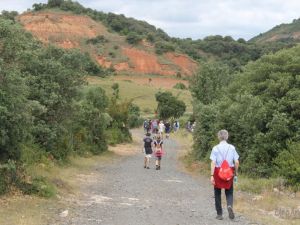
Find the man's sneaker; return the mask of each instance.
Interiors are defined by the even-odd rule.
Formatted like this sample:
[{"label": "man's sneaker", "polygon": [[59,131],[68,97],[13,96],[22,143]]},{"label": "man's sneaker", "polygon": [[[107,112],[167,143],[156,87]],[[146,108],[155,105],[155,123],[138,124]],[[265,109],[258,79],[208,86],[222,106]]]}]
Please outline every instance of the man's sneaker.
[{"label": "man's sneaker", "polygon": [[150,169],[148,166],[147,169]]},{"label": "man's sneaker", "polygon": [[159,166],[156,165],[156,170],[159,170]]},{"label": "man's sneaker", "polygon": [[231,206],[228,206],[227,209],[228,209],[229,217],[232,221],[235,217],[233,210]]},{"label": "man's sneaker", "polygon": [[217,215],[216,218],[218,220],[223,220],[223,216],[221,215]]},{"label": "man's sneaker", "polygon": [[143,167],[146,169],[146,166]]}]

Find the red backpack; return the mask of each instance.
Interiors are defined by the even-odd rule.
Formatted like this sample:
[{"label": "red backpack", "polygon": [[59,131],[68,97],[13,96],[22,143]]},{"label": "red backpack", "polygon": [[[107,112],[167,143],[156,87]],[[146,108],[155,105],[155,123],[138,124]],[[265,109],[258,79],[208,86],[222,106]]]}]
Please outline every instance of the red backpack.
[{"label": "red backpack", "polygon": [[227,156],[223,157],[223,161],[221,165],[220,169],[218,173],[219,178],[225,181],[229,181],[231,178],[232,180],[232,178],[234,174],[233,170],[229,165],[228,161],[226,160],[229,149],[229,147],[226,153],[226,155]]}]

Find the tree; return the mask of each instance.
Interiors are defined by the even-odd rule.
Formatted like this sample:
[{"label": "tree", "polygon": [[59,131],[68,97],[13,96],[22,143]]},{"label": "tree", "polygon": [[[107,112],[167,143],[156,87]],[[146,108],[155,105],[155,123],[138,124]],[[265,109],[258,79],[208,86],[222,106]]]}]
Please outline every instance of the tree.
[{"label": "tree", "polygon": [[126,39],[129,44],[134,44],[132,45],[137,44],[142,40],[142,37],[136,33],[135,32],[131,32],[127,35]]},{"label": "tree", "polygon": [[183,115],[186,109],[186,106],[184,102],[180,100],[173,96],[171,92],[157,92],[155,96],[158,103],[157,111],[161,119],[178,118]]},{"label": "tree", "polygon": [[119,90],[120,92],[119,85],[118,83],[114,83],[111,88],[113,89],[113,95],[115,100],[119,99],[120,95],[119,97]]},{"label": "tree", "polygon": [[48,0],[48,3],[49,7],[60,7],[64,1],[65,0]]},{"label": "tree", "polygon": [[9,11],[4,10],[2,11],[0,16],[4,18],[4,19],[8,19],[14,21],[15,21],[15,17],[18,16],[18,12],[17,11],[13,11],[9,12]]},{"label": "tree", "polygon": [[220,97],[222,92],[223,88],[227,86],[231,80],[231,75],[228,66],[220,63],[205,63],[198,72],[194,75],[190,84],[191,91],[194,98],[198,100],[204,104],[208,104],[213,102],[215,100]]}]

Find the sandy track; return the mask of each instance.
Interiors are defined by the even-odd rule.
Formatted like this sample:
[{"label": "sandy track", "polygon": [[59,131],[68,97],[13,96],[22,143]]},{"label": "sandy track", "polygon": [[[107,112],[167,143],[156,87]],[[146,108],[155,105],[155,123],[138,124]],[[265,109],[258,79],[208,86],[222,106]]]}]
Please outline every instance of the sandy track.
[{"label": "sandy track", "polygon": [[[143,156],[141,153],[128,156],[123,156],[111,164],[101,165],[96,167],[94,173],[101,171],[101,179],[96,176],[91,177],[92,181],[86,182],[82,185],[82,197],[76,201],[74,208],[67,217],[56,220],[55,224],[66,225],[92,225],[96,224],[111,225],[201,225],[235,224],[238,225],[257,224],[248,222],[243,216],[236,214],[236,221],[229,221],[226,209],[223,221],[216,221],[215,216],[213,193],[212,187],[208,184],[206,179],[202,178],[196,179],[178,169],[177,154],[179,150],[179,144],[174,140],[170,139],[165,141],[165,146],[166,154],[162,162],[162,168],[159,172],[154,169],[154,159],[151,163],[151,169],[147,170],[142,167]],[[142,139],[142,133],[138,131],[134,131],[133,135]]]}]

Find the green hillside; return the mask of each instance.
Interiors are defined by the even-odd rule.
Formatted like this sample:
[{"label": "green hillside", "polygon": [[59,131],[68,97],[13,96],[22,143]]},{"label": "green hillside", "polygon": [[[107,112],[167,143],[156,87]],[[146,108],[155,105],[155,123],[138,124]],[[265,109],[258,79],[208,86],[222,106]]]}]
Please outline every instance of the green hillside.
[{"label": "green hillside", "polygon": [[277,42],[292,43],[296,43],[300,42],[300,17],[299,19],[295,19],[292,23],[285,24],[281,24],[276,26],[270,30],[255,37],[250,40],[250,42],[262,43],[269,42]]},{"label": "green hillside", "polygon": [[146,40],[154,46],[155,52],[158,56],[159,55],[169,52],[177,52],[184,53],[199,62],[220,61],[228,65],[234,69],[239,69],[248,62],[256,60],[264,53],[263,48],[258,46],[254,43],[249,43],[242,39],[234,40],[232,37],[228,36],[223,37],[219,35],[207,37],[203,39],[193,40],[189,38],[184,39],[174,38],[169,36],[161,29],[149,24],[144,21],[140,21],[133,18],[128,18],[125,16],[112,13],[106,13],[88,8],[85,7],[76,2],[60,0],[52,0],[45,4],[33,4],[33,11],[40,11],[52,9],[58,9],[67,12],[71,12],[77,15],[86,15],[96,21],[99,21],[106,26],[109,32],[116,33],[122,36],[125,36],[128,43],[132,45],[137,45],[142,40]]}]

